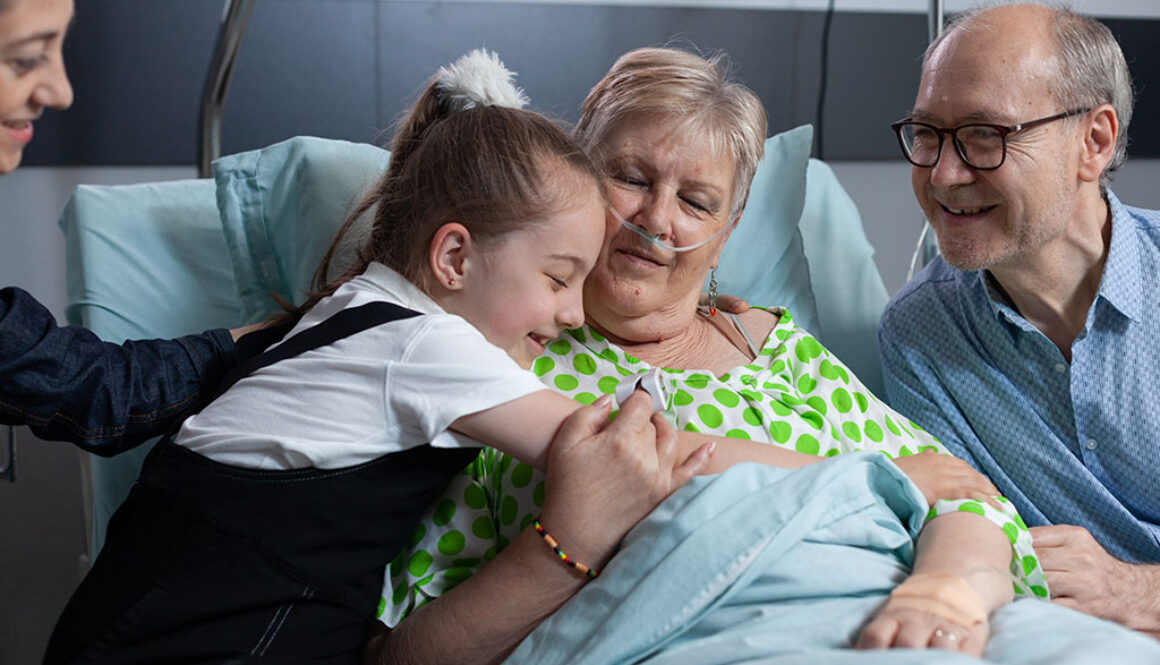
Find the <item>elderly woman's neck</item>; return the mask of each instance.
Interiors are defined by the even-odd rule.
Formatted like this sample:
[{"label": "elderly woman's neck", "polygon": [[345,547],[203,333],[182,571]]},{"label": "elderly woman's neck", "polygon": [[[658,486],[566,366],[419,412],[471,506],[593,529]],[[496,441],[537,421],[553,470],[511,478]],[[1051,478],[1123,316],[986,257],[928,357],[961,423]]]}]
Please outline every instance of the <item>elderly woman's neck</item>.
[{"label": "elderly woman's neck", "polygon": [[656,312],[640,317],[619,316],[609,313],[588,318],[588,322],[591,327],[627,353],[654,366],[686,369],[707,368],[718,353],[719,333],[692,308],[683,307],[672,312]]}]

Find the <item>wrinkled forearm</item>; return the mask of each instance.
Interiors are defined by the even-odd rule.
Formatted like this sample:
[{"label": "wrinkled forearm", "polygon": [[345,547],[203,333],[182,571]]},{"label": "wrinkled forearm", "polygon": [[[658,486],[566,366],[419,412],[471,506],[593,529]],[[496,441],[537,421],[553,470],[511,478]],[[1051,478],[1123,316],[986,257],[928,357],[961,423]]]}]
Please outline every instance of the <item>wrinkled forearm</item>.
[{"label": "wrinkled forearm", "polygon": [[584,586],[585,579],[557,560],[532,529],[527,529],[479,572],[441,597],[420,608],[388,633],[381,633],[368,642],[363,663],[379,665],[447,665],[500,663],[540,623],[553,613]]},{"label": "wrinkled forearm", "polygon": [[217,330],[173,340],[130,341],[120,345],[102,341],[94,333],[78,326],[58,326],[53,316],[28,294],[16,288],[0,289],[0,423],[29,426],[39,438],[72,442],[87,450],[110,456],[162,433],[210,395],[226,371],[236,363],[233,343],[227,330]]}]

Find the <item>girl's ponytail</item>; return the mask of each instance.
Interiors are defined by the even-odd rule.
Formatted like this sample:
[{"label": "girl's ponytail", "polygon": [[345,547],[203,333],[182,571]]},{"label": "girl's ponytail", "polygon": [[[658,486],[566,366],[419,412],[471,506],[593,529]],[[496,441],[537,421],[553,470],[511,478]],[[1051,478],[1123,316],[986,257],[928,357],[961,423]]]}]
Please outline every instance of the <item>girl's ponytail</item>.
[{"label": "girl's ponytail", "polygon": [[[344,221],[315,274],[315,289],[300,307],[288,307],[283,319],[300,315],[344,283],[363,273],[371,262],[384,263],[424,290],[429,276],[424,269],[426,251],[436,230],[446,222],[460,222],[481,242],[523,227],[557,209],[575,189],[558,185],[556,179],[545,179],[540,171],[563,164],[589,182],[599,184],[601,180],[590,160],[564,130],[544,117],[521,108],[528,99],[512,82],[513,76],[492,53],[476,49],[432,77],[410,111],[399,123],[391,146],[391,161],[383,177]],[[353,262],[334,278],[329,273],[351,228],[373,209],[374,221],[368,237],[360,243]]]}]

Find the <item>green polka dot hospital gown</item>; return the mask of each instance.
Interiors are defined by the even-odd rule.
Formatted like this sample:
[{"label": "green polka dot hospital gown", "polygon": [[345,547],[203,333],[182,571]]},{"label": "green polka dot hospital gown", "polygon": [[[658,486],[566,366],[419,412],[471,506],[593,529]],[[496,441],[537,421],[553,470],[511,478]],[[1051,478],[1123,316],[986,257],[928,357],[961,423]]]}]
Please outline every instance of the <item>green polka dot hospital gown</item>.
[{"label": "green polka dot hospital gown", "polygon": [[[798,327],[786,310],[777,309],[780,319],[753,362],[716,377],[704,370],[664,370],[669,405],[665,415],[678,429],[769,443],[800,452],[828,457],[851,451],[879,451],[891,458],[932,450],[946,452],[936,439],[874,397],[846,367],[805,330]],[[533,521],[544,499],[544,475],[531,467],[488,447],[466,471],[454,479],[442,496],[433,503],[413,533],[410,544],[388,567],[380,609],[380,620],[393,627],[410,612],[471,576]],[[651,370],[649,364],[630,356],[586,326],[566,333],[550,344],[532,368],[545,384],[586,405],[602,394],[611,394],[623,379]],[[954,511],[971,511],[982,515],[1002,526],[1014,549],[1011,564],[1016,593],[1047,597],[1047,586],[1026,526],[1010,504],[1000,499],[1000,509],[972,500],[938,501],[927,517]]]}]

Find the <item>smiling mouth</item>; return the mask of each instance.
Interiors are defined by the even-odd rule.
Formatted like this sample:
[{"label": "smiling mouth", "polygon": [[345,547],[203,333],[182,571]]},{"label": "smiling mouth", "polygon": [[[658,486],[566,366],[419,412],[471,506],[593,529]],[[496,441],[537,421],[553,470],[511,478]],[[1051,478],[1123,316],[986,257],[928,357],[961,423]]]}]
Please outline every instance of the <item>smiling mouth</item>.
[{"label": "smiling mouth", "polygon": [[970,216],[984,214],[996,208],[996,205],[986,206],[974,208],[956,208],[948,206],[944,204],[940,204],[944,211],[954,216]]},{"label": "smiling mouth", "polygon": [[651,263],[659,267],[666,265],[662,261],[645,251],[633,248],[621,248],[616,251],[619,253],[640,261]]}]

